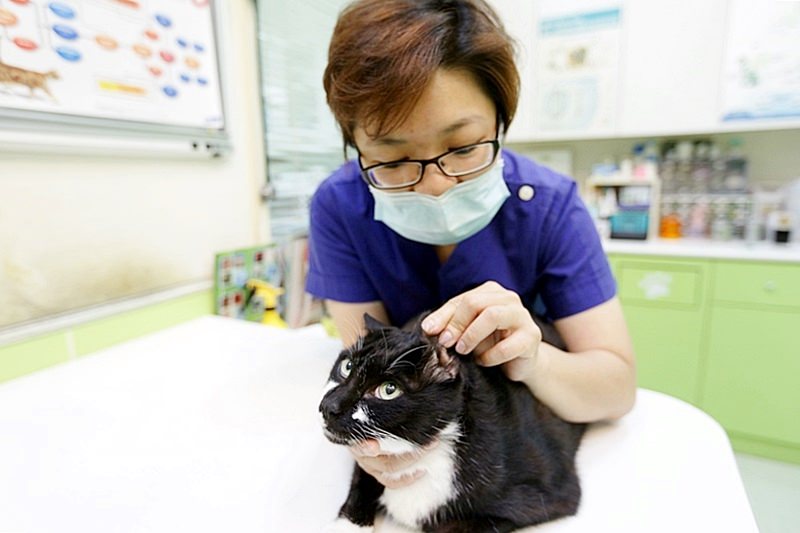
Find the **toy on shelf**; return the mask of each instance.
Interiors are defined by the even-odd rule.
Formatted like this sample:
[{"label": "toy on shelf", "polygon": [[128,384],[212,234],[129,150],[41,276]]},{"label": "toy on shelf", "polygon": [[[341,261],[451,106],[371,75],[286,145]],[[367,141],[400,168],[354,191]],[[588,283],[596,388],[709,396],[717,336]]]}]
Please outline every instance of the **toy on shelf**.
[{"label": "toy on shelf", "polygon": [[286,328],[287,324],[281,317],[277,309],[278,301],[278,297],[286,292],[282,288],[276,287],[269,283],[260,279],[249,279],[246,284],[248,291],[248,295],[243,306],[258,317],[259,313],[262,317],[260,321],[263,324],[279,327]]},{"label": "toy on shelf", "polygon": [[[273,287],[283,287],[285,278],[284,270],[281,266],[279,250],[274,244],[235,250],[217,254],[215,264],[215,311],[219,315],[259,322],[263,319],[263,308],[254,312],[252,305],[248,305],[252,295],[247,285],[250,280],[261,280],[269,284]],[[278,313],[283,314],[284,303],[279,299],[275,306]]]},{"label": "toy on shelf", "polygon": [[305,292],[305,279],[308,266],[308,239],[304,236],[299,236],[279,245],[271,244],[216,253],[214,295],[216,314],[255,322],[291,328],[301,327],[318,322],[323,317],[322,303]]}]

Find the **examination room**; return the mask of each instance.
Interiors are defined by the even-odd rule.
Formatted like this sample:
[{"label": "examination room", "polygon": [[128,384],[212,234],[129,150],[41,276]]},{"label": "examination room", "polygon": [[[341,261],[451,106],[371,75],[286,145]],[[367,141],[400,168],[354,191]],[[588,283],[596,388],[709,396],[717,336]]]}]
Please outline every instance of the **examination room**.
[{"label": "examination room", "polygon": [[800,0],[0,0],[0,533],[366,533],[787,533],[800,529]]}]

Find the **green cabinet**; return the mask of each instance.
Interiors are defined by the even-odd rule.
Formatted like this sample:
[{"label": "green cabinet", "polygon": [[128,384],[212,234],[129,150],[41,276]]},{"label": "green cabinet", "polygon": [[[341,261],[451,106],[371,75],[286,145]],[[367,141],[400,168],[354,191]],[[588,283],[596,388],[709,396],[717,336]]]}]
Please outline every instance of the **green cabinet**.
[{"label": "green cabinet", "polygon": [[615,257],[612,263],[618,285],[619,294],[637,356],[637,382],[642,387],[667,393],[695,404],[699,403],[699,381],[706,301],[708,264],[701,262],[661,259],[649,260],[637,257]]},{"label": "green cabinet", "polygon": [[610,254],[609,259],[618,283],[619,295],[637,355],[638,382],[640,386],[664,392],[697,405],[718,420],[728,432],[736,449],[766,456],[800,463],[800,263],[783,263],[721,259],[702,259]]},{"label": "green cabinet", "polygon": [[730,431],[741,436],[758,438],[800,447],[800,314],[800,266],[748,263],[722,263],[716,266],[713,305],[710,324],[702,406]]}]

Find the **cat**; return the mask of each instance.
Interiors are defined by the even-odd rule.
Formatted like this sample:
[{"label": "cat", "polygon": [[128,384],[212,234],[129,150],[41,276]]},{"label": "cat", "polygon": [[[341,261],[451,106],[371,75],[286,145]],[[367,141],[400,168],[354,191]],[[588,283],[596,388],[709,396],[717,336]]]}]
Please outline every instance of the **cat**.
[{"label": "cat", "polygon": [[51,93],[47,84],[48,79],[59,80],[60,76],[56,71],[52,70],[45,72],[38,72],[25,69],[0,62],[0,83],[9,84],[13,83],[26,86],[29,90],[29,97],[33,96],[36,89],[40,89],[46,93],[53,101],[56,101],[55,96]]},{"label": "cat", "polygon": [[[438,438],[439,444],[423,455],[415,466],[428,472],[406,488],[386,489],[356,464],[349,493],[336,521],[336,531],[370,531],[377,513],[385,512],[400,524],[427,532],[506,532],[577,513],[581,493],[574,460],[585,425],[565,422],[534,397],[525,385],[507,379],[500,367],[480,367],[471,356],[461,356],[439,345],[435,337],[426,336],[421,328],[422,315],[410,328],[388,327],[365,314],[366,332],[353,346],[342,351],[334,365],[320,405],[325,436],[334,444],[353,445],[366,438],[378,439],[382,451],[393,454],[418,451]],[[564,347],[551,325],[542,323],[543,340]]]}]

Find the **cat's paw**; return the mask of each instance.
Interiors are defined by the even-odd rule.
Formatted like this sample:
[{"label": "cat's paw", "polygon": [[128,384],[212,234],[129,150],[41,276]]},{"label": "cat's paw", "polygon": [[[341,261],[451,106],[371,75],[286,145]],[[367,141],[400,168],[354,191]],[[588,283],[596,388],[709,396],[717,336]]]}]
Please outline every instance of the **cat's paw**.
[{"label": "cat's paw", "polygon": [[373,526],[360,526],[345,518],[338,518],[325,529],[325,533],[371,533],[374,531]]}]

